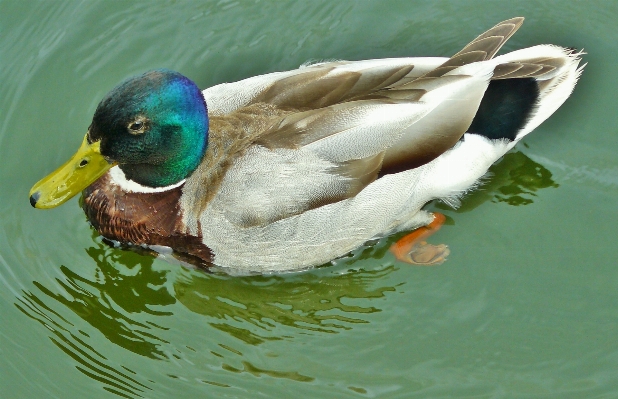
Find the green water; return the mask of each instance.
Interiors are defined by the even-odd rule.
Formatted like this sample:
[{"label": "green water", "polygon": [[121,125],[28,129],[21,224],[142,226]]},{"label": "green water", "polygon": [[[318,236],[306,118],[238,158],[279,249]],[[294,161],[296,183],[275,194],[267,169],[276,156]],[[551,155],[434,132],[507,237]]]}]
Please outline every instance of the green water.
[{"label": "green water", "polygon": [[[618,398],[618,205],[617,125],[618,1],[534,1],[250,2],[66,2],[0,1],[0,391],[3,398],[197,398],[309,397],[314,398]],[[528,20],[504,48],[508,51],[545,42],[586,49],[588,66],[570,101],[492,169],[493,178],[479,191],[467,197],[458,212],[433,203],[449,220],[433,240],[451,246],[448,263],[428,269],[397,263],[387,250],[392,238],[361,249],[331,266],[303,273],[256,277],[213,276],[106,246],[90,228],[76,199],[52,211],[33,210],[26,199],[31,185],[69,157],[78,148],[99,99],[122,78],[160,66],[181,71],[203,87],[268,72],[291,69],[308,60],[451,55],[478,34],[502,20],[521,15]]]}]

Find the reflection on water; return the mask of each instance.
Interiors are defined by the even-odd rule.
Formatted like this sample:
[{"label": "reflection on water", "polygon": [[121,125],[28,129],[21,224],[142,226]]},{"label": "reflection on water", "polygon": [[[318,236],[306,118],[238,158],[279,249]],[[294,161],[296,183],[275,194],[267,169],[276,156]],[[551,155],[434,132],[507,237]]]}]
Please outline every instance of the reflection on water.
[{"label": "reflection on water", "polygon": [[[154,258],[110,247],[93,231],[93,245],[85,250],[94,263],[93,267],[73,268],[63,265],[59,269],[63,275],[50,284],[33,281],[38,292],[25,291],[15,304],[22,312],[51,330],[50,340],[75,362],[79,371],[102,384],[104,389],[123,397],[142,397],[155,381],[145,380],[126,366],[108,361],[105,346],[110,343],[143,357],[173,365],[179,360],[206,356],[219,372],[311,382],[314,378],[294,369],[268,368],[269,362],[257,363],[243,355],[249,344],[252,348],[267,341],[289,340],[299,335],[334,334],[351,329],[356,325],[370,323],[369,314],[382,311],[371,300],[384,297],[387,292],[395,291],[395,287],[379,283],[396,270],[394,266],[378,266],[368,270],[348,265],[370,258],[382,257],[388,246],[386,242],[360,249],[348,257],[337,261],[338,266],[302,273],[283,275],[233,277],[226,275],[211,275],[198,270],[174,269],[177,273],[170,274],[170,269],[160,271],[153,267]],[[177,303],[206,318],[204,325],[209,325],[231,339],[222,339],[201,354],[189,346],[183,348],[174,343],[185,339],[183,328],[175,332],[161,325],[162,318],[172,314]],[[210,371],[196,380],[219,387],[229,387],[225,380]],[[108,339],[101,341],[83,328],[77,329],[72,313]],[[166,371],[168,378],[184,380],[186,376]],[[182,320],[177,318],[172,324],[182,324]]]},{"label": "reflection on water", "polygon": [[[489,174],[480,187],[465,197],[461,207],[456,210],[460,212],[467,212],[474,209],[486,201],[507,203],[514,206],[527,205],[533,202],[532,197],[536,196],[535,192],[540,189],[559,186],[552,178],[552,173],[542,165],[534,161],[520,151],[508,153],[497,163],[490,168]],[[442,209],[451,209],[447,206],[439,202],[436,207]]]},{"label": "reflection on water", "polygon": [[284,372],[271,370],[261,369],[253,365],[246,361],[242,362],[243,369],[238,369],[226,364],[223,365],[223,368],[228,371],[239,373],[247,372],[257,377],[267,376],[275,378],[282,378],[289,379],[301,382],[310,382],[315,380],[315,378],[303,375],[297,372]]},{"label": "reflection on water", "polygon": [[213,318],[211,325],[249,344],[256,345],[268,340],[280,340],[289,336],[285,334],[286,327],[308,331],[324,333],[336,333],[340,330],[351,329],[353,325],[368,322],[362,315],[380,311],[380,309],[354,299],[368,299],[384,297],[386,291],[395,291],[394,287],[374,287],[375,283],[396,269],[392,265],[381,269],[367,271],[363,270],[341,274],[334,273],[324,276],[308,273],[280,276],[276,275],[262,276],[238,277],[192,274],[189,279],[179,278],[174,286],[177,299],[190,310]]},{"label": "reflection on water", "polygon": [[[382,311],[367,301],[384,297],[386,292],[395,291],[395,287],[383,284],[383,280],[397,269],[391,265],[369,270],[342,270],[338,267],[297,274],[235,277],[224,275],[213,275],[186,270],[175,280],[174,288],[177,300],[188,309],[206,317],[210,326],[240,341],[232,341],[233,347],[221,343],[210,351],[221,362],[220,367],[227,372],[248,374],[258,377],[267,377],[293,380],[299,382],[310,382],[316,379],[297,370],[267,369],[268,361],[263,365],[256,365],[247,360],[241,351],[248,350],[245,345],[258,346],[268,341],[289,341],[301,336],[316,334],[334,334],[351,329],[356,325],[370,323],[369,314]],[[384,244],[356,252],[353,256],[340,262],[342,266],[377,253],[382,255],[388,246]],[[202,381],[209,384],[222,385],[211,381]]]},{"label": "reflection on water", "polygon": [[[128,251],[118,251],[105,245],[99,240],[93,239],[95,246],[85,249],[89,256],[96,262],[97,268],[94,275],[90,277],[81,276],[65,266],[60,267],[67,281],[56,280],[64,290],[64,294],[55,293],[37,282],[33,283],[45,294],[64,305],[99,331],[112,342],[133,352],[146,357],[164,357],[157,348],[157,344],[164,341],[156,337],[155,330],[164,328],[151,322],[145,323],[137,321],[128,316],[132,313],[145,313],[155,315],[170,315],[171,313],[152,310],[149,306],[174,304],[175,300],[163,285],[166,281],[166,271],[153,271],[152,267],[153,258],[138,255]],[[118,306],[123,311],[117,310]]]},{"label": "reflection on water", "polygon": [[[100,239],[94,239],[94,246],[85,250],[97,265],[92,276],[82,276],[65,266],[60,266],[64,279],[56,278],[56,285],[50,288],[36,281],[32,282],[44,296],[24,291],[16,305],[23,313],[42,324],[54,333],[50,338],[62,351],[78,362],[77,369],[86,375],[104,384],[104,389],[125,397],[139,396],[147,386],[106,363],[106,359],[98,350],[85,342],[91,337],[82,330],[75,331],[74,325],[61,315],[67,308],[97,330],[111,342],[134,353],[147,357],[160,359],[168,357],[159,349],[159,344],[167,342],[157,337],[157,330],[165,329],[149,321],[141,322],[129,315],[143,313],[158,316],[170,315],[172,313],[153,310],[150,306],[174,304],[175,300],[163,285],[166,280],[165,272],[154,271],[151,267],[153,259],[128,252],[115,250],[102,243]],[[49,303],[50,298],[64,306],[56,312],[54,302]],[[127,371],[136,374],[129,369],[122,366]]]},{"label": "reflection on water", "polygon": [[[15,306],[26,315],[40,323],[52,332],[50,339],[61,351],[77,362],[76,369],[94,380],[101,382],[104,389],[120,396],[129,398],[136,397],[142,397],[143,392],[152,389],[127,374],[127,372],[135,376],[136,372],[123,366],[123,372],[109,364],[106,357],[85,341],[90,337],[86,332],[79,330],[70,322],[45,304],[42,300],[32,293],[24,291],[23,297],[19,298]],[[77,333],[81,334],[83,337],[78,336]]]}]

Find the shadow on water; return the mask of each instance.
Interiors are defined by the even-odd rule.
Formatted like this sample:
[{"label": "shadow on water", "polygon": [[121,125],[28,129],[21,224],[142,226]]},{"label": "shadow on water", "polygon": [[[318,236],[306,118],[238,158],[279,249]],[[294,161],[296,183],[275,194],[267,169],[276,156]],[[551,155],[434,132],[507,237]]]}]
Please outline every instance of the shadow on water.
[{"label": "shadow on water", "polygon": [[[476,190],[465,196],[460,207],[456,212],[468,212],[488,201],[516,206],[532,204],[532,197],[536,196],[535,192],[543,188],[558,187],[557,183],[552,178],[552,173],[542,165],[534,161],[521,152],[517,151],[508,153],[498,162],[489,169],[489,175],[483,181],[481,186]],[[438,209],[451,210],[447,205],[440,203],[434,204]]]}]

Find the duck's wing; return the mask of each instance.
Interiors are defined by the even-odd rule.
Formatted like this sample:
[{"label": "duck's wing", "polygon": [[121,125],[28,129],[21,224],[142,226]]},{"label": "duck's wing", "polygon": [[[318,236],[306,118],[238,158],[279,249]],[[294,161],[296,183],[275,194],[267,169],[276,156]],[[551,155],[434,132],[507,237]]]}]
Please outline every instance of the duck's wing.
[{"label": "duck's wing", "polygon": [[[227,168],[215,196],[208,206],[218,207],[229,222],[241,227],[264,225],[322,206],[354,197],[378,177],[383,168],[385,158],[395,143],[408,133],[418,136],[417,145],[424,143],[440,147],[433,151],[434,157],[451,147],[464,133],[488,84],[491,69],[479,65],[465,73],[425,79],[391,96],[350,101],[313,110],[292,113],[282,118],[263,133]],[[414,127],[439,108],[454,114],[430,118],[440,123],[439,139],[423,137],[422,130]],[[213,187],[205,182],[198,187]],[[196,186],[188,180],[186,187]],[[465,115],[468,120],[461,121],[461,115]],[[426,154],[420,154],[426,160]]]},{"label": "duck's wing", "polygon": [[[408,169],[429,162],[453,146],[463,135],[473,119],[494,70],[495,64],[476,62],[481,51],[484,58],[491,57],[522,22],[518,19],[513,22],[498,24],[455,55],[457,67],[447,60],[423,59],[422,68],[416,68],[405,60],[326,64],[306,68],[303,72],[277,78],[258,90],[252,90],[250,96],[232,101],[219,102],[219,112],[252,103],[265,103],[280,107],[291,107],[309,110],[289,114],[267,129],[225,172],[215,201],[231,223],[244,227],[268,224],[314,208],[353,197],[382,173]],[[205,95],[208,102],[217,97],[214,90]],[[440,67],[439,74],[431,72]]]}]

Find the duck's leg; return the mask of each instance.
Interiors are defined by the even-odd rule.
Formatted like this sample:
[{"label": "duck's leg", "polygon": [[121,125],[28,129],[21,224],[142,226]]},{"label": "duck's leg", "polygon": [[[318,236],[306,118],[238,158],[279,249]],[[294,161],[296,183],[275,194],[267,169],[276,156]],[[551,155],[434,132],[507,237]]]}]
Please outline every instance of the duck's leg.
[{"label": "duck's leg", "polygon": [[434,220],[427,225],[419,228],[408,234],[400,239],[390,247],[390,250],[395,256],[400,261],[415,265],[426,266],[438,265],[444,262],[450,251],[445,244],[433,245],[423,241],[428,237],[437,231],[444,223],[446,219],[444,215],[440,213],[434,213]]}]

